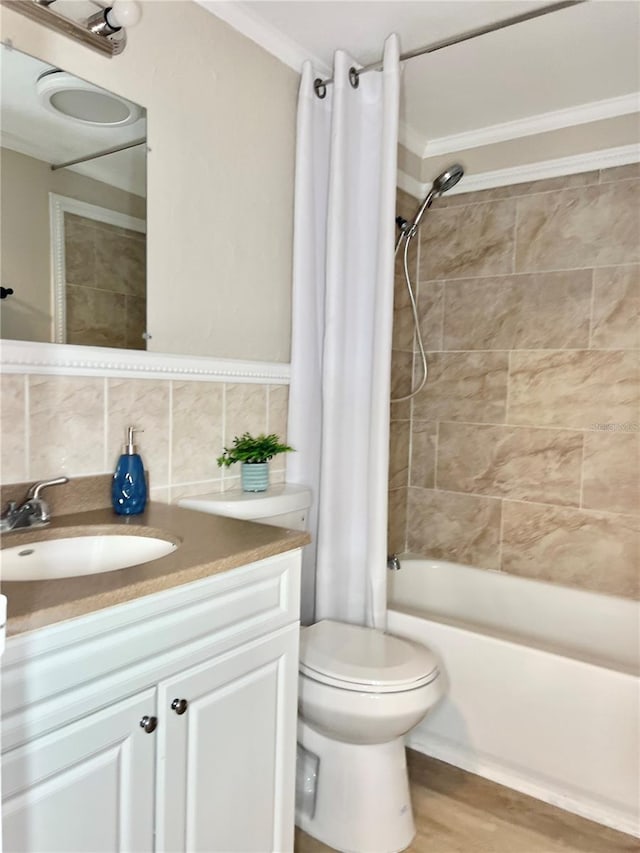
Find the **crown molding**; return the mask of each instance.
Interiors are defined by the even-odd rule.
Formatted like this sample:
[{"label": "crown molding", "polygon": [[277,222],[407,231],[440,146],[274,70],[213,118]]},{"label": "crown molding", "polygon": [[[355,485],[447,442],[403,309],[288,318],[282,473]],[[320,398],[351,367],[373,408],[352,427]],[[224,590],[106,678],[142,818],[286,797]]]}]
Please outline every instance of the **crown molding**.
[{"label": "crown molding", "polygon": [[0,372],[6,374],[22,374],[27,373],[42,374],[154,379],[176,379],[217,382],[287,384],[290,380],[290,365],[286,363],[263,362],[167,354],[130,350],[5,340],[0,343]]},{"label": "crown molding", "polygon": [[427,142],[422,149],[421,157],[423,158],[465,150],[589,123],[635,113],[640,111],[640,91],[625,95],[589,103],[574,107],[540,114],[517,120],[489,126],[458,134],[436,138]]},{"label": "crown molding", "polygon": [[398,130],[398,143],[410,152],[422,159],[425,151],[425,144],[423,136],[405,122],[400,122]]},{"label": "crown molding", "polygon": [[[425,142],[424,135],[406,122],[401,122],[399,129],[399,143],[410,152],[422,159],[443,154],[447,154],[524,137],[640,112],[640,91],[554,111],[542,113],[524,118],[433,139]],[[301,72],[304,61],[311,61],[318,74],[330,78],[332,73],[329,66],[240,2],[229,0],[194,0],[197,4],[226,22],[235,29],[258,44],[281,61],[296,71]]]},{"label": "crown molding", "polygon": [[[615,148],[606,149],[498,170],[465,176],[447,195],[453,195],[533,181],[632,164],[640,161],[640,145],[628,145]],[[407,174],[399,171],[397,177],[397,186],[417,199],[424,198],[433,185],[429,182],[421,182]]]},{"label": "crown molding", "polygon": [[252,40],[289,67],[300,73],[304,62],[308,60],[312,62],[315,70],[323,76],[331,77],[331,71],[324,62],[308,52],[298,43],[286,36],[279,30],[271,25],[240,2],[236,2],[213,0],[194,0],[197,4],[224,21],[241,34]]},{"label": "crown molding", "polygon": [[406,173],[398,169],[397,176],[397,187],[410,195],[416,199],[420,200],[425,197],[431,186],[431,183],[423,183],[412,177]]}]

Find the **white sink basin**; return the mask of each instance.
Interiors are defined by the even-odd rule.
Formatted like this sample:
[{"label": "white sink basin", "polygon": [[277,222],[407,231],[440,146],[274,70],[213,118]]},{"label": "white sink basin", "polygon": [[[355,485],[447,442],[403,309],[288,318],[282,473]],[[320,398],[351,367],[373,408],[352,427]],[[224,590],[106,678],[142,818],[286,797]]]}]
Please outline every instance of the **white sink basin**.
[{"label": "white sink basin", "polygon": [[113,535],[79,536],[43,541],[2,549],[0,553],[0,581],[27,581],[74,577],[113,571],[140,564],[163,557],[176,549],[177,545],[164,539],[132,535]]}]

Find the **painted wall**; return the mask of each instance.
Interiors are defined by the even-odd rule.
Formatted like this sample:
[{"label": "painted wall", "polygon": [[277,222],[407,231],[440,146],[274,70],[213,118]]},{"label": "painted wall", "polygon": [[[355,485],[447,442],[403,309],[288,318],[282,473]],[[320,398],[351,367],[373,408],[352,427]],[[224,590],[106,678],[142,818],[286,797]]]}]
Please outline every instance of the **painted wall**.
[{"label": "painted wall", "polygon": [[144,0],[141,24],[129,32],[126,52],[110,60],[1,6],[0,10],[2,39],[11,39],[15,47],[144,105],[148,112],[148,159],[149,331],[154,335],[149,347],[155,351],[272,361],[289,360],[292,221],[297,74],[214,16],[188,0]]},{"label": "painted wall", "polygon": [[507,140],[501,142],[475,146],[457,151],[453,149],[447,153],[423,157],[401,144],[398,148],[398,169],[420,183],[430,183],[435,176],[455,161],[464,165],[466,175],[475,175],[487,172],[541,163],[559,158],[568,157],[625,146],[639,145],[640,141],[640,123],[637,113],[629,114]]},{"label": "painted wall", "polygon": [[0,151],[1,205],[0,254],[2,261],[2,285],[14,288],[14,295],[2,303],[0,314],[0,337],[7,339],[29,340],[49,342],[53,341],[51,293],[49,192],[80,200],[143,219],[146,214],[146,200],[69,170],[51,171],[49,164],[2,147]]},{"label": "painted wall", "polygon": [[[637,165],[441,198],[426,216],[410,265],[419,283],[419,312],[429,359],[429,380],[412,402],[392,406],[390,485],[390,548],[624,596],[637,596],[640,545],[640,169]],[[410,309],[400,274],[396,278],[393,378],[394,396],[409,392],[413,372],[419,377]],[[415,212],[416,200],[399,192],[398,213],[406,217]]]}]

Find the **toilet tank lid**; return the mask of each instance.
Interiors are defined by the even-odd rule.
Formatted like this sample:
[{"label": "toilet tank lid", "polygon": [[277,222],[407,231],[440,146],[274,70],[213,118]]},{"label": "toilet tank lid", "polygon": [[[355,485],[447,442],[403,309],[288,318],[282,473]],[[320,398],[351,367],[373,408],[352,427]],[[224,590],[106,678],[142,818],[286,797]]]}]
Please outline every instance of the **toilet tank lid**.
[{"label": "toilet tank lid", "polygon": [[311,505],[312,497],[311,490],[306,486],[288,483],[271,485],[266,492],[245,492],[236,489],[225,492],[183,497],[178,502],[179,506],[223,516],[246,520],[254,520],[308,509]]}]

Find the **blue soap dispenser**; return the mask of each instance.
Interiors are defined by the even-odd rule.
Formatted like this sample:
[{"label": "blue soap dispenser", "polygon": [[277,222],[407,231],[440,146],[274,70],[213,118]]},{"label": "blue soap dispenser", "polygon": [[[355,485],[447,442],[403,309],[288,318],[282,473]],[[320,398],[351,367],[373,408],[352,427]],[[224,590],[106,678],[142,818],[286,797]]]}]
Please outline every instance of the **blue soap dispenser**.
[{"label": "blue soap dispenser", "polygon": [[122,515],[133,515],[142,513],[145,509],[147,494],[146,479],[142,460],[133,441],[134,433],[143,431],[131,426],[127,428],[127,440],[115,470],[112,483],[112,504],[116,513]]}]

